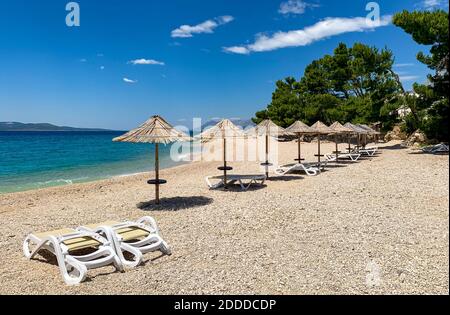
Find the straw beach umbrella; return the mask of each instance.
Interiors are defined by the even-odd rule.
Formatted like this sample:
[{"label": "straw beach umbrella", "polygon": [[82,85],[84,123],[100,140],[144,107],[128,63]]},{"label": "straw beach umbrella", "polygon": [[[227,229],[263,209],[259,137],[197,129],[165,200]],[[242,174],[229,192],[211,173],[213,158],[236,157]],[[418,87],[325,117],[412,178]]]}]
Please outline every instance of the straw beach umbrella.
[{"label": "straw beach umbrella", "polygon": [[224,119],[218,123],[213,127],[206,130],[194,138],[198,139],[199,137],[202,143],[206,143],[214,140],[221,139],[223,142],[223,160],[224,166],[217,169],[223,171],[224,175],[224,187],[227,188],[227,171],[231,171],[232,167],[227,166],[226,150],[227,146],[227,139],[234,138],[245,137],[244,132],[240,128],[235,125],[228,119]]},{"label": "straw beach umbrella", "polygon": [[296,121],[296,122],[286,129],[287,132],[295,134],[298,136],[298,163],[302,163],[301,150],[301,136],[304,135],[311,135],[315,134],[315,131],[304,123],[300,121]]},{"label": "straw beach umbrella", "polygon": [[154,185],[155,184],[156,204],[160,204],[159,191],[159,186],[166,183],[166,181],[159,178],[159,144],[163,144],[165,145],[173,142],[182,141],[189,141],[192,139],[188,135],[175,129],[160,116],[152,116],[152,117],[136,129],[130,131],[123,135],[113,139],[114,142],[148,143],[155,144],[155,174],[156,178],[147,182]]},{"label": "straw beach umbrella", "polygon": [[338,159],[338,157],[340,152],[338,150],[338,139],[337,141],[338,134],[349,135],[353,134],[354,132],[351,128],[345,127],[341,124],[338,122],[334,122],[330,127],[331,129],[335,131],[335,141],[336,147],[335,151],[336,157],[336,162],[340,161]]},{"label": "straw beach umbrella", "polygon": [[269,161],[269,137],[278,137],[287,134],[284,128],[280,127],[273,122],[269,119],[261,121],[261,123],[247,131],[246,135],[253,136],[257,136],[255,137],[264,136],[265,138],[265,151],[266,161],[260,165],[265,166],[266,172],[266,178],[269,179],[269,172],[268,168],[273,165]]},{"label": "straw beach umbrella", "polygon": [[[360,146],[360,135],[363,135],[368,133],[367,131],[351,123],[346,123],[344,126],[344,127],[352,129],[357,136],[358,146]],[[349,146],[348,148],[349,152],[351,151],[350,136],[349,134],[348,144]]]},{"label": "straw beach umbrella", "polygon": [[367,142],[367,135],[373,136],[376,137],[381,134],[380,132],[376,131],[368,126],[364,124],[359,124],[356,126],[366,131],[367,133],[365,139]]},{"label": "straw beach umbrella", "polygon": [[318,135],[318,152],[317,156],[318,158],[318,162],[320,165],[322,155],[321,154],[320,145],[321,139],[321,135],[327,135],[335,133],[333,130],[320,121],[319,121],[312,125],[311,128],[314,132],[314,134]]}]

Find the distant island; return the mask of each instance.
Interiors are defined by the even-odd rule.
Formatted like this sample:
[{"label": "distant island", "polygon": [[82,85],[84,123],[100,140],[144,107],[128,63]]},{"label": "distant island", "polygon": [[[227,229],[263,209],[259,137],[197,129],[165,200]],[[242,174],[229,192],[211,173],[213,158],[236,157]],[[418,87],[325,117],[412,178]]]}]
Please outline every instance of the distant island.
[{"label": "distant island", "polygon": [[31,123],[9,122],[0,122],[0,131],[79,131],[92,132],[99,131],[97,132],[104,131],[111,131],[113,130],[94,128],[79,128],[63,126],[57,126],[52,124],[46,123]]}]

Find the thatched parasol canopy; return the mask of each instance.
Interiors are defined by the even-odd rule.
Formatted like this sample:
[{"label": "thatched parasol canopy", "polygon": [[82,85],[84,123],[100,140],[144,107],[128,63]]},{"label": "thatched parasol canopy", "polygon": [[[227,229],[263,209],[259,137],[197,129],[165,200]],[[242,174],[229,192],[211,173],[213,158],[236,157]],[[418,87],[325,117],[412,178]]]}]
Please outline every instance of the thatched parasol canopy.
[{"label": "thatched parasol canopy", "polygon": [[152,117],[136,129],[130,131],[123,135],[113,139],[113,141],[118,142],[146,143],[159,143],[166,144],[179,141],[190,141],[191,139],[189,136],[182,132],[175,129],[160,116],[152,116]]},{"label": "thatched parasol canopy", "polygon": [[351,123],[347,123],[343,126],[351,129],[357,134],[366,134],[368,133],[367,130],[365,130],[360,127],[358,127],[358,126]]},{"label": "thatched parasol canopy", "polygon": [[236,138],[245,137],[245,135],[241,128],[237,126],[231,121],[228,119],[224,119],[212,127],[207,129],[200,134],[194,137],[197,139],[201,139],[203,143],[212,141],[217,139]]},{"label": "thatched parasol canopy", "polygon": [[359,124],[356,126],[366,131],[370,135],[377,135],[381,134],[381,133],[374,130],[368,126],[364,124]]},{"label": "thatched parasol canopy", "polygon": [[155,185],[156,204],[160,204],[159,191],[159,186],[166,183],[166,181],[159,178],[159,144],[166,144],[179,141],[189,141],[192,139],[188,135],[175,129],[160,116],[152,116],[152,117],[136,129],[130,131],[123,135],[113,139],[114,142],[148,143],[151,143],[155,144],[155,172],[156,178],[148,181],[148,184]]},{"label": "thatched parasol canopy", "polygon": [[300,163],[304,160],[301,156],[301,136],[306,134],[310,134],[311,135],[316,133],[316,131],[304,123],[300,121],[297,121],[285,130],[288,132],[293,133],[297,135],[298,137],[298,157],[296,160]]},{"label": "thatched parasol canopy", "polygon": [[202,143],[209,142],[218,139],[223,139],[223,167],[219,167],[218,169],[224,172],[224,185],[227,189],[227,171],[231,171],[232,167],[227,166],[226,153],[226,149],[227,139],[232,138],[244,138],[245,135],[241,128],[238,127],[234,124],[228,119],[224,119],[215,125],[215,126],[208,129],[203,132],[195,137],[196,139],[200,139]]},{"label": "thatched parasol canopy", "polygon": [[295,123],[290,126],[291,127],[286,128],[286,132],[297,134],[315,134],[315,130],[310,127],[301,121],[296,121]]},{"label": "thatched parasol canopy", "polygon": [[[358,126],[351,123],[347,123],[343,126],[349,128],[353,130],[357,136],[358,144],[358,148],[361,144],[360,135],[367,135],[368,133],[368,131]],[[350,141],[349,139],[349,141],[349,152],[351,148]]]},{"label": "thatched parasol canopy", "polygon": [[330,127],[335,133],[340,134],[349,134],[354,133],[356,132],[352,129],[348,127],[343,126],[342,124],[336,121],[336,122],[331,125]]},{"label": "thatched parasol canopy", "polygon": [[270,119],[264,120],[256,126],[248,130],[246,134],[250,136],[257,136],[255,137],[264,136],[265,138],[265,152],[266,158],[265,162],[260,165],[265,167],[266,178],[269,179],[269,167],[273,165],[269,161],[269,137],[277,137],[288,134],[285,129],[277,125]]},{"label": "thatched parasol canopy", "polygon": [[324,155],[321,155],[320,145],[321,139],[321,135],[325,135],[334,134],[335,132],[329,127],[320,121],[319,121],[310,127],[314,130],[314,131],[318,136],[318,152],[316,156],[318,157],[319,168],[320,170],[321,157]]},{"label": "thatched parasol canopy", "polygon": [[[336,122],[331,125],[330,128],[335,131],[335,148],[336,162],[339,162],[339,153],[340,153],[338,149],[338,134],[344,134],[349,136],[350,138],[350,135],[355,133],[356,132],[352,129],[348,127],[343,126],[342,124],[336,121]],[[350,144],[350,140],[349,138],[349,142]]]},{"label": "thatched parasol canopy", "polygon": [[364,124],[359,124],[356,126],[360,128],[365,131],[366,131],[366,133],[363,138],[364,139],[363,146],[365,147],[367,144],[367,136],[372,136],[376,139],[374,140],[377,141],[377,137],[382,133],[379,132],[374,130],[368,126]]},{"label": "thatched parasol canopy", "polygon": [[275,137],[284,135],[288,134],[285,129],[275,124],[272,120],[268,119],[267,119],[265,120],[264,120],[256,126],[250,129],[246,132],[247,135],[252,136],[273,136]]},{"label": "thatched parasol canopy", "polygon": [[329,127],[320,121],[319,121],[310,127],[312,128],[310,129],[314,130],[315,134],[322,135],[334,134],[335,132]]}]

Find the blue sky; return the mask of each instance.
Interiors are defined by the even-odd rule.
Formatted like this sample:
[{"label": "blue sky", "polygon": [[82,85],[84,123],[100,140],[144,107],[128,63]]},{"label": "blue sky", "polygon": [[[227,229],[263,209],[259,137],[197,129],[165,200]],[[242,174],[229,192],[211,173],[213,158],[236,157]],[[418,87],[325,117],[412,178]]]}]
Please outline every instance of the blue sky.
[{"label": "blue sky", "polygon": [[258,110],[265,108],[270,101],[275,81],[290,76],[301,77],[304,67],[313,60],[330,53],[341,42],[351,45],[358,42],[391,49],[396,57],[397,70],[408,90],[414,81],[424,82],[429,71],[416,61],[416,52],[429,49],[414,43],[410,36],[389,23],[388,16],[405,9],[409,10],[442,7],[444,0],[378,1],[383,19],[380,27],[366,28],[357,18],[367,16],[366,5],[369,1],[289,0],[188,0],[156,1],[128,0],[79,0],[81,26],[69,28],[65,22],[67,1],[9,0],[0,3],[0,121],[43,122],[82,127],[98,127],[116,129],[130,129],[154,114],[162,115],[175,124],[182,124],[193,117],[232,117],[250,118]]}]

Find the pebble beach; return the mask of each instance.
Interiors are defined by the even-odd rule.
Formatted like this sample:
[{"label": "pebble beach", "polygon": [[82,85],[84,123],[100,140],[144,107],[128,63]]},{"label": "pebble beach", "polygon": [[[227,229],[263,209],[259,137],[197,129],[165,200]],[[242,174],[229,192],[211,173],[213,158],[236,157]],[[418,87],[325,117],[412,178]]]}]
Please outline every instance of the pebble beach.
[{"label": "pebble beach", "polygon": [[[228,190],[209,190],[203,178],[208,175],[220,175],[216,168],[222,163],[198,161],[161,171],[161,176],[169,182],[161,188],[162,205],[153,205],[154,191],[145,181],[153,176],[147,173],[92,182],[0,195],[0,282],[0,294],[449,294],[449,156],[424,155],[417,151],[401,147],[399,140],[381,144],[379,153],[370,158],[364,158],[357,162],[333,163],[319,176],[309,177],[304,174],[291,174],[281,177],[274,176],[261,187],[254,186],[245,193],[234,187]],[[146,254],[145,265],[120,273],[111,266],[89,271],[87,281],[75,286],[66,286],[52,257],[45,254],[33,260],[27,260],[22,254],[22,242],[28,233],[48,231],[112,220],[121,221],[152,215],[157,221],[163,237],[172,248],[172,256],[163,256],[159,253]],[[292,163],[296,157],[297,143],[279,143],[279,163]],[[257,174],[262,172],[257,162],[230,162],[237,174]],[[304,143],[301,149],[307,161],[314,161],[317,143]],[[328,153],[335,149],[334,143],[324,142],[321,151]]]}]

